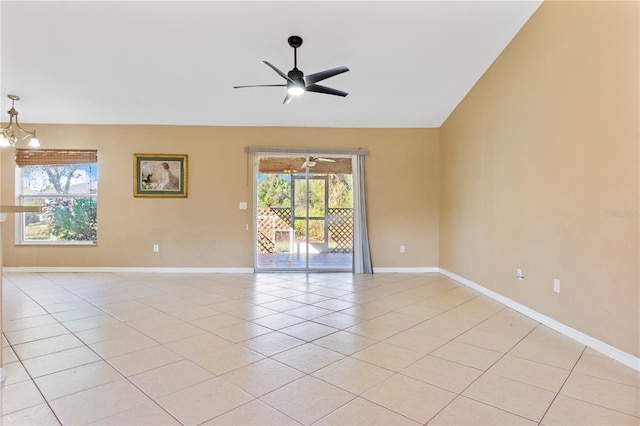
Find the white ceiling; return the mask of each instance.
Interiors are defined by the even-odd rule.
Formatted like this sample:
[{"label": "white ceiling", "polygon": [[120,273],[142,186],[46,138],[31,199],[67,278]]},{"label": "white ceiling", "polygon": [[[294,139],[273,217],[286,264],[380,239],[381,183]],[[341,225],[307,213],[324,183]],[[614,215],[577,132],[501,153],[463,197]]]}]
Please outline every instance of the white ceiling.
[{"label": "white ceiling", "polygon": [[[393,127],[439,127],[538,7],[541,1],[225,1],[142,1],[138,2],[90,1],[5,1],[1,1],[1,63],[2,121],[8,121],[9,93],[22,97],[16,105],[22,123],[145,124],[252,126]],[[346,98],[309,92],[283,106],[284,88],[232,89],[234,85],[284,83],[283,79],[259,61],[267,60],[285,72],[293,68],[293,50],[286,41],[290,35],[299,35],[305,40],[298,52],[298,68],[307,74],[343,65],[351,70],[321,83],[350,93]]]}]

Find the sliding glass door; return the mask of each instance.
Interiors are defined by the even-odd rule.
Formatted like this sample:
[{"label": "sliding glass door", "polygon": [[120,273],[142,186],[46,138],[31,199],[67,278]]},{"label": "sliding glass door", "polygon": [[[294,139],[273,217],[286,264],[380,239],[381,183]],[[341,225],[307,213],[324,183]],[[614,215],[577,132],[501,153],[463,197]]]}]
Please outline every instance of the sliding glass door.
[{"label": "sliding glass door", "polygon": [[255,230],[256,270],[343,271],[353,271],[353,189],[352,156],[276,155],[256,155],[256,195]]}]

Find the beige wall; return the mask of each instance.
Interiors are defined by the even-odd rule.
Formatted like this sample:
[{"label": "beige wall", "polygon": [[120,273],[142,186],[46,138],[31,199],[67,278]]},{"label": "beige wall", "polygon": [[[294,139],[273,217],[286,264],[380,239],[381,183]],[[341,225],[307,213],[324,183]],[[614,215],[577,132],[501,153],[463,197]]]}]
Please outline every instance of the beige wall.
[{"label": "beige wall", "polygon": [[[629,353],[639,357],[639,133],[639,49],[638,2],[545,2],[441,128],[441,191],[440,266]],[[553,293],[553,278],[561,279],[561,293]],[[524,268],[525,281],[515,279],[516,267]]]},{"label": "beige wall", "polygon": [[[434,267],[438,266],[439,188],[439,131],[434,129],[353,129],[201,127],[168,126],[99,126],[35,125],[43,146],[53,148],[97,148],[99,157],[98,245],[94,247],[74,247],[14,246],[14,219],[9,218],[4,228],[5,266],[198,267],[253,267],[252,232],[245,230],[245,225],[253,223],[251,209],[242,212],[238,207],[239,201],[251,201],[253,188],[247,154],[243,151],[246,146],[282,147],[306,147],[320,149],[370,149],[370,154],[366,160],[370,233],[374,267]],[[187,199],[133,198],[133,153],[189,154],[189,195]],[[12,150],[2,150],[2,204],[13,204],[15,167]],[[399,254],[399,244],[406,245],[406,254]],[[160,253],[153,253],[152,245],[160,244]]]}]

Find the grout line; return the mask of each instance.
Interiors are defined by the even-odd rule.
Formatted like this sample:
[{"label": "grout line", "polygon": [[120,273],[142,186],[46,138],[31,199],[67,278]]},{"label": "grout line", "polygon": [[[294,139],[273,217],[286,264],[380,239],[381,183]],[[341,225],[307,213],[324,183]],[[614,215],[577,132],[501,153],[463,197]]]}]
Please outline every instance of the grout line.
[{"label": "grout line", "polygon": [[584,354],[588,346],[585,346],[582,351],[580,355],[571,368],[569,373],[554,396],[554,397],[545,411],[543,415],[538,423],[541,424],[544,418],[547,414],[558,397],[562,389],[568,381],[572,374],[575,368]]}]

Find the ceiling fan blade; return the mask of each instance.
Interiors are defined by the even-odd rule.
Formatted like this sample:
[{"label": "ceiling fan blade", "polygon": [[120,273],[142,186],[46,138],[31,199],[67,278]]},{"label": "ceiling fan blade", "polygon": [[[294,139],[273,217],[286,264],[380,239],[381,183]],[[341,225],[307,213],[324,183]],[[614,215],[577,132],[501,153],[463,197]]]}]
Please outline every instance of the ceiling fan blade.
[{"label": "ceiling fan blade", "polygon": [[268,85],[247,85],[237,86],[233,86],[234,89],[242,88],[259,87],[285,87],[288,85],[284,84],[272,84]]},{"label": "ceiling fan blade", "polygon": [[314,84],[307,86],[305,88],[306,91],[333,95],[345,97],[349,94],[346,92],[335,89],[320,85]]},{"label": "ceiling fan blade", "polygon": [[292,80],[282,71],[278,69],[278,68],[266,61],[262,61],[262,63],[266,65],[275,71],[275,72],[286,80],[292,83],[293,83],[293,80]]},{"label": "ceiling fan blade", "polygon": [[314,159],[320,162],[335,163],[336,161],[335,159],[322,157],[319,157]]},{"label": "ceiling fan blade", "polygon": [[284,99],[283,104],[289,104],[291,102],[292,98],[292,96],[291,95],[287,93]]},{"label": "ceiling fan blade", "polygon": [[323,80],[345,72],[350,71],[346,66],[339,67],[323,71],[308,75],[304,77],[305,81],[307,85],[311,85],[318,82]]}]

